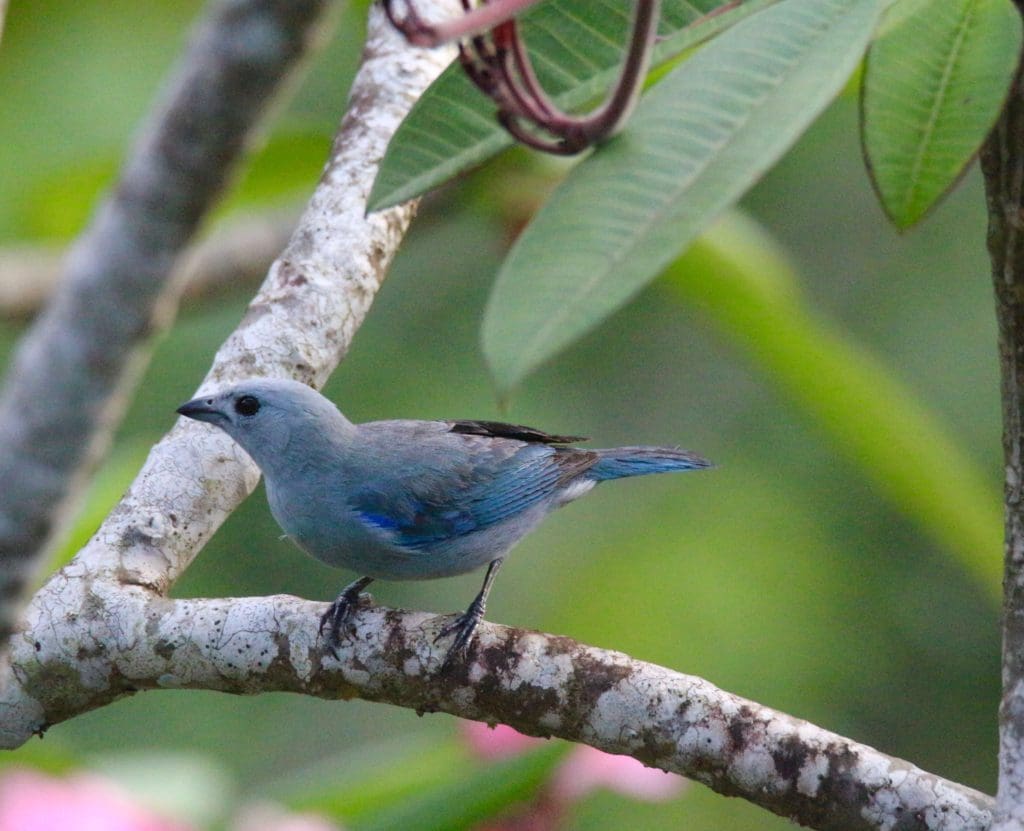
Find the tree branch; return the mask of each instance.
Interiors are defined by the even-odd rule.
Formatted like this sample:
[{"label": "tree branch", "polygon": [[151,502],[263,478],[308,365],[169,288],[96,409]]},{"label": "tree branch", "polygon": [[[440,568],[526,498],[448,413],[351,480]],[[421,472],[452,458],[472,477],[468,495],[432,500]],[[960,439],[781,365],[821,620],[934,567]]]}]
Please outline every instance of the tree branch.
[{"label": "tree branch", "polygon": [[649,765],[689,776],[728,796],[740,796],[799,823],[823,829],[983,829],[991,820],[992,799],[858,743],[721,690],[706,681],[565,638],[483,623],[470,662],[447,673],[441,669],[447,643],[434,644],[434,637],[449,617],[363,606],[354,617],[352,635],[334,659],[318,640],[319,619],[326,605],[289,597],[170,601],[142,586],[128,587],[95,576],[79,563],[51,582],[32,604],[27,631],[13,641],[14,672],[0,700],[0,743],[11,746],[54,723],[140,690],[176,688],[210,689],[239,694],[288,691],[332,699],[358,698],[490,722],[504,722],[530,735],[557,736],[634,757]]},{"label": "tree branch", "polygon": [[66,506],[74,476],[105,448],[126,404],[126,394],[144,365],[143,342],[172,315],[176,291],[167,285],[173,263],[218,195],[282,82],[307,52],[328,0],[220,0],[195,32],[168,87],[140,135],[115,188],[69,254],[60,291],[20,344],[0,396],[0,480],[10,485],[0,489],[0,644],[8,636],[20,594]]},{"label": "tree branch", "polygon": [[1024,826],[1024,497],[1024,323],[1024,236],[1021,232],[1024,213],[1024,82],[1019,71],[999,119],[982,150],[981,165],[985,180],[988,215],[988,246],[991,259],[999,340],[1005,474],[1004,498],[1005,526],[1002,673],[1003,692],[999,716],[1000,735],[999,778],[995,829],[1019,829]]},{"label": "tree branch", "polygon": [[[298,211],[282,210],[260,214],[251,214],[226,222],[205,239],[183,254],[172,279],[179,281],[183,298],[198,298],[257,281],[265,276],[267,269],[289,240],[297,222]],[[58,248],[40,246],[0,249],[0,317],[17,318],[29,317],[43,307],[59,284],[64,255]]]}]

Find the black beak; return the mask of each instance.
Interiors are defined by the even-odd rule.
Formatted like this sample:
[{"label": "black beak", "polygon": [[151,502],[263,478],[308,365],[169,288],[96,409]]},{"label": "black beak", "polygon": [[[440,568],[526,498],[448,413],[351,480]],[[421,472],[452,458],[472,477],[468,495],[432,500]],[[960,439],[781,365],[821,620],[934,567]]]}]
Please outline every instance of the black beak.
[{"label": "black beak", "polygon": [[181,415],[198,421],[213,422],[222,418],[224,414],[215,406],[212,398],[199,398],[189,401],[177,408],[176,412]]}]

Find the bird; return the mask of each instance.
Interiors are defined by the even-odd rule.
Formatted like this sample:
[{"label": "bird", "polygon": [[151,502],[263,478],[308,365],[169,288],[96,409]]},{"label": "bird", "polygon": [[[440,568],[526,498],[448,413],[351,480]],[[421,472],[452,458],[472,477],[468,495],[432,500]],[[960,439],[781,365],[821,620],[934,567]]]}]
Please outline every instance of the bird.
[{"label": "bird", "polygon": [[601,482],[631,476],[708,468],[712,463],[696,453],[671,447],[632,446],[607,449],[585,449],[569,446],[586,438],[551,434],[527,426],[480,420],[385,420],[354,424],[326,397],[306,384],[291,379],[255,378],[191,400],[177,408],[177,414],[223,429],[253,460],[263,473],[270,511],[284,533],[309,555],[330,565],[349,569],[363,575],[343,589],[320,619],[320,634],[336,656],[361,593],[374,580],[400,581],[445,578],[487,567],[482,587],[468,608],[440,630],[435,642],[454,634],[444,665],[466,658],[494,580],[509,550],[555,509],[583,496]]}]

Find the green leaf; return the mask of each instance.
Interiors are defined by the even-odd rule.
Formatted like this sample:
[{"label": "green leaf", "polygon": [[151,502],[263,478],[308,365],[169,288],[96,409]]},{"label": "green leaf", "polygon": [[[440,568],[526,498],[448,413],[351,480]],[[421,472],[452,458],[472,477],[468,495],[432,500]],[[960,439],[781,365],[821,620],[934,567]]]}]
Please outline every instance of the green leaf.
[{"label": "green leaf", "polygon": [[[514,144],[512,138],[496,123],[494,103],[475,88],[456,61],[420,97],[390,142],[368,201],[368,212],[383,209],[420,195]],[[519,20],[521,31],[543,85],[560,108],[571,111],[596,99],[613,83],[619,71],[632,3],[627,0],[549,0],[528,10]],[[664,0],[659,31],[660,38],[653,55],[654,66],[674,58],[696,44],[777,0],[746,0],[738,8],[701,20],[702,16],[718,7],[722,0]]]},{"label": "green leaf", "polygon": [[795,272],[773,240],[753,221],[733,211],[705,232],[665,273],[667,283],[714,321],[722,333],[776,384],[834,440],[834,446],[863,471],[863,475],[959,562],[993,600],[1000,592],[1002,522],[998,481],[985,475],[949,433],[882,361],[852,340],[833,323],[815,314],[805,301]]},{"label": "green leaf", "polygon": [[320,762],[289,777],[274,788],[272,794],[293,809],[323,813],[349,824],[381,811],[383,807],[414,798],[448,785],[457,779],[469,775],[475,764],[464,743],[454,740],[442,741],[435,735],[414,735],[361,745],[357,758],[350,753]]},{"label": "green leaf", "polygon": [[420,737],[406,737],[361,748],[357,759],[349,755],[318,766],[275,789],[275,794],[293,809],[317,811],[329,815],[354,831],[400,828],[404,831],[439,831],[468,828],[499,813],[504,808],[532,797],[568,749],[565,742],[551,742],[521,756],[498,762],[482,762],[471,755],[463,741],[439,741],[435,735]]},{"label": "green leaf", "polygon": [[975,155],[997,117],[1008,92],[1020,54],[1022,32],[1021,17],[1011,0],[917,0],[917,6],[873,44],[869,52],[862,94],[862,144],[871,179],[886,213],[898,228],[907,228],[917,223],[952,186]]},{"label": "green leaf", "polygon": [[395,805],[385,806],[376,814],[367,816],[349,825],[352,831],[389,831],[396,828],[405,831],[456,831],[473,827],[514,805],[529,800],[549,777],[565,752],[567,746],[559,741],[510,759],[488,764],[477,763],[472,771],[439,788]]},{"label": "green leaf", "polygon": [[514,246],[500,272],[486,310],[483,331],[484,352],[499,390],[505,394],[529,372],[622,306],[681,252],[719,212],[739,198],[791,145],[837,93],[859,61],[879,15],[881,0],[787,0],[738,23],[672,72],[642,100],[628,128],[572,171]]}]

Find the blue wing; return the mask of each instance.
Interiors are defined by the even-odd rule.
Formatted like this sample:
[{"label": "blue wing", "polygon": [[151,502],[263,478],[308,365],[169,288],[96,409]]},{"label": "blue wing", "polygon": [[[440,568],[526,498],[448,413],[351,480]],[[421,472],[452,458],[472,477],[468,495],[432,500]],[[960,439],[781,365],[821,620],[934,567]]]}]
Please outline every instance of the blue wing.
[{"label": "blue wing", "polygon": [[423,464],[421,453],[418,465],[408,465],[386,481],[358,489],[352,497],[352,505],[364,521],[392,535],[395,542],[405,548],[423,550],[481,530],[509,519],[550,498],[572,477],[594,463],[589,452],[555,448],[545,444],[500,440],[491,447],[477,439],[469,445],[460,440],[457,446],[463,452],[442,458],[428,466]]}]

